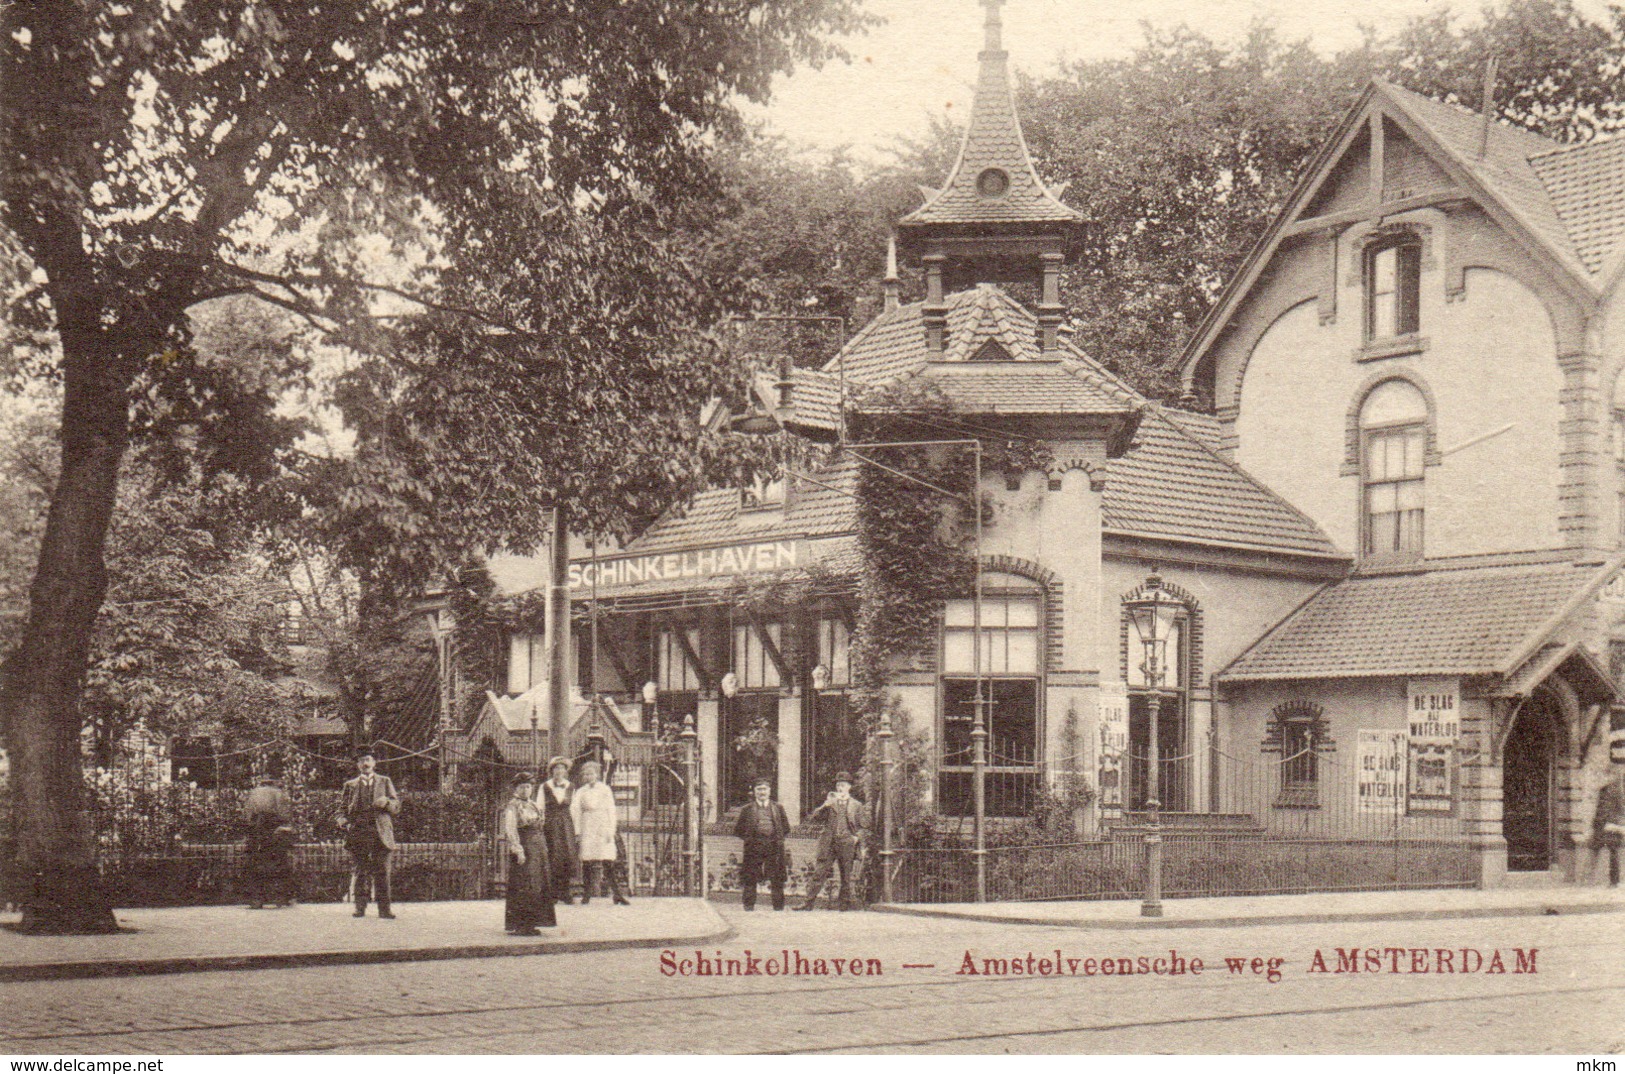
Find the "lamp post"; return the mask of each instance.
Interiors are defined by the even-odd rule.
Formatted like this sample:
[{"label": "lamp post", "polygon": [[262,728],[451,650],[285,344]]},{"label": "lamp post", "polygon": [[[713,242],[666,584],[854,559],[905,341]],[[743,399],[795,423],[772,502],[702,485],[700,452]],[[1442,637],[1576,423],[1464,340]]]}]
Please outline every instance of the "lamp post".
[{"label": "lamp post", "polygon": [[1162,841],[1160,817],[1160,754],[1159,731],[1162,681],[1166,667],[1165,650],[1179,604],[1163,589],[1161,577],[1153,572],[1142,588],[1142,596],[1125,603],[1143,650],[1144,660],[1141,666],[1147,692],[1148,726],[1148,763],[1145,848],[1146,884],[1140,915],[1147,917],[1162,917]]}]

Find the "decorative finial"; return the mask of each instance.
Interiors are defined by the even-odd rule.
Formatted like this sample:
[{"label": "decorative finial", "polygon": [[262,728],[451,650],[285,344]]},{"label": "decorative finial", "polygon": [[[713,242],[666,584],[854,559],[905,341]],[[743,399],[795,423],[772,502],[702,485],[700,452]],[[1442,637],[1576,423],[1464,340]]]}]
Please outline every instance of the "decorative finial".
[{"label": "decorative finial", "polygon": [[985,23],[985,34],[984,51],[991,52],[1002,52],[1000,8],[1005,0],[981,0],[987,11]]}]

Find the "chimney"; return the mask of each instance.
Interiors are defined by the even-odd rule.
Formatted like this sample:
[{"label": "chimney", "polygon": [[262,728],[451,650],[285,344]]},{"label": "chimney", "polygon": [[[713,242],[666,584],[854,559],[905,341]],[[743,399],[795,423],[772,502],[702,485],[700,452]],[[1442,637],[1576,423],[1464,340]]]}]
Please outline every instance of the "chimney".
[{"label": "chimney", "polygon": [[900,280],[898,274],[896,238],[894,234],[888,239],[886,270],[886,275],[882,283],[883,301],[883,308],[888,311],[898,308],[900,301]]}]

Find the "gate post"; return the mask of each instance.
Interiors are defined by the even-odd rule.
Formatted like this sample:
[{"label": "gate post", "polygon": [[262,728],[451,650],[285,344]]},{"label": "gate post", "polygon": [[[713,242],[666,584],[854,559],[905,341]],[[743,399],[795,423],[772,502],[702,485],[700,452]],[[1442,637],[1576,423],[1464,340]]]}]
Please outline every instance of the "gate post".
[{"label": "gate post", "polygon": [[881,900],[889,905],[893,900],[893,845],[891,795],[894,761],[892,753],[894,735],[889,708],[882,704],[876,736],[880,758],[879,819],[881,830],[880,864],[881,870]]},{"label": "gate post", "polygon": [[683,728],[678,737],[683,750],[685,774],[685,793],[684,798],[685,820],[683,842],[684,871],[683,882],[684,894],[690,896],[700,894],[696,880],[699,875],[700,823],[698,735],[695,730],[693,714],[685,715]]}]

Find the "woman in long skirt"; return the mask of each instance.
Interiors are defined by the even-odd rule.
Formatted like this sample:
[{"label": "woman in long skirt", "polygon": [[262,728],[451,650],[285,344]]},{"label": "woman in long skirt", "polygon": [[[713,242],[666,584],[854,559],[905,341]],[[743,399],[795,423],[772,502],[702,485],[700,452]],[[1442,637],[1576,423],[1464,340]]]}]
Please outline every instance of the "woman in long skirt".
[{"label": "woman in long skirt", "polygon": [[557,925],[550,882],[542,813],[533,800],[533,778],[528,772],[514,776],[512,795],[504,811],[503,824],[509,855],[505,926],[510,935],[539,936],[538,927],[553,927]]}]

